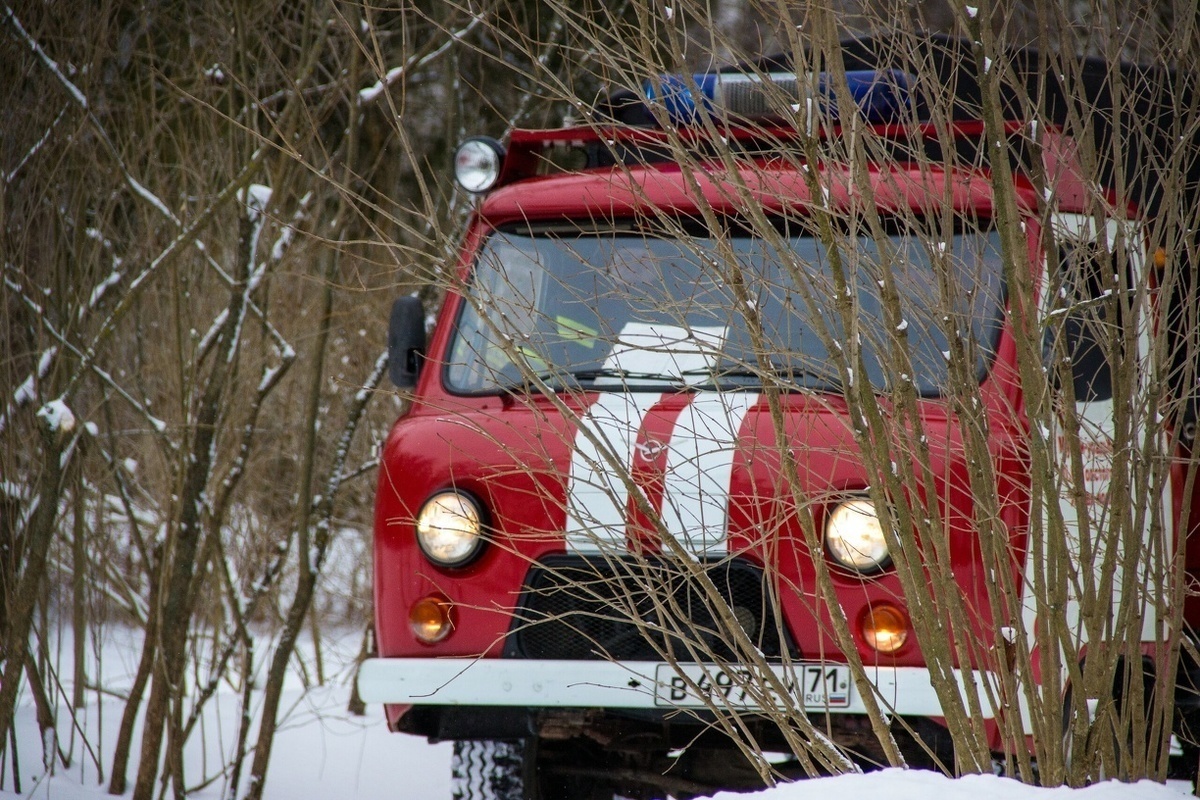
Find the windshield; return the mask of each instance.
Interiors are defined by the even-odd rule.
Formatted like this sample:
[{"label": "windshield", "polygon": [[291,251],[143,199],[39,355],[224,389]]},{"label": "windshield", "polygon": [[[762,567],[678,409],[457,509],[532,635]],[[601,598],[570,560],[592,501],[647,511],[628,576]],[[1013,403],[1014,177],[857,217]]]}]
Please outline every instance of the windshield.
[{"label": "windshield", "polygon": [[[993,231],[965,231],[943,241],[921,234],[900,231],[879,240],[866,235],[839,237],[839,256],[853,304],[848,327],[835,302],[835,272],[825,246],[812,236],[757,237],[726,232],[719,236],[671,236],[611,231],[562,233],[496,232],[483,245],[449,351],[446,379],[449,389],[463,393],[491,393],[543,383],[549,387],[580,386],[598,389],[662,391],[665,386],[756,386],[768,378],[801,388],[840,392],[840,371],[831,356],[852,333],[861,344],[867,379],[881,392],[898,380],[911,380],[923,397],[943,394],[949,381],[950,337],[965,347],[979,381],[984,377],[999,333],[1004,301],[999,236]],[[900,324],[887,328],[881,295],[886,269],[899,296]]]}]

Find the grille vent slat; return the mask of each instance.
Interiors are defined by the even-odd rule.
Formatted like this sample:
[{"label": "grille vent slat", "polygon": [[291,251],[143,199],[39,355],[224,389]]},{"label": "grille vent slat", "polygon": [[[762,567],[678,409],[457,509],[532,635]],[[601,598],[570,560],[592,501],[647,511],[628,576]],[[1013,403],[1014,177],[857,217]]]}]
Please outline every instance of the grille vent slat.
[{"label": "grille vent slat", "polygon": [[[537,659],[613,659],[631,661],[660,661],[665,655],[683,661],[717,659],[728,661],[738,660],[729,641],[694,574],[697,564],[681,565],[667,561],[594,559],[565,555],[543,561],[530,570],[505,649],[505,657]],[[750,563],[734,559],[703,567],[753,643],[768,658],[778,658],[785,647],[797,656],[789,642],[781,643],[774,612],[764,591],[762,571]]]}]

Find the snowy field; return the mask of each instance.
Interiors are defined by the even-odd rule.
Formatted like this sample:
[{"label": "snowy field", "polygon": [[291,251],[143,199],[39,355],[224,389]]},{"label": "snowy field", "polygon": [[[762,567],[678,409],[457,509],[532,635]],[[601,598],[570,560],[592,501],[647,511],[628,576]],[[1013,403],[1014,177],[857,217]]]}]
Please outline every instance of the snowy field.
[{"label": "snowy field", "polygon": [[[270,800],[303,799],[334,800],[360,798],[449,798],[450,745],[430,745],[419,738],[388,734],[378,708],[369,709],[367,717],[353,717],[344,712],[349,689],[338,686],[290,693],[288,718],[277,734],[264,796]],[[21,762],[22,794],[13,793],[11,772],[6,770],[1,798],[44,798],[48,800],[99,800],[107,798],[106,783],[97,786],[97,774],[76,740],[76,764],[47,779],[41,767],[41,750],[32,706],[23,705],[18,713],[16,726]],[[204,725],[212,746],[207,754],[193,747],[188,758],[188,780],[200,782],[209,773],[228,748],[220,747],[220,731],[223,727],[227,743],[236,727],[236,707],[230,694]],[[111,747],[120,718],[121,704],[115,701],[99,709],[89,708],[96,728],[102,727],[105,779],[111,763]],[[225,782],[218,781],[188,796],[197,800],[220,800],[226,793]],[[135,772],[130,770],[130,793]]]},{"label": "snowy field", "polygon": [[[306,798],[333,800],[360,798],[449,798],[450,745],[430,745],[419,738],[388,734],[378,708],[369,709],[367,717],[353,717],[344,712],[348,691],[345,685],[290,693],[288,718],[277,734],[265,792],[267,799]],[[1,798],[44,798],[48,800],[98,800],[112,797],[105,792],[107,784],[97,785],[97,773],[76,741],[76,764],[47,779],[41,767],[41,749],[32,706],[23,705],[18,713],[16,726],[21,762],[22,794],[13,793],[11,772],[6,770]],[[225,719],[219,719],[216,708],[205,726],[213,746],[207,754],[194,747],[189,754],[188,779],[199,782],[208,772],[204,764],[215,765],[227,748],[219,747],[219,729],[224,728],[229,742],[236,725],[236,708],[231,694],[221,706]],[[105,733],[103,740],[105,779],[111,763],[111,747],[120,718],[121,704],[115,700],[105,708],[88,710]],[[221,800],[227,787],[220,781],[188,796],[200,800]]]},{"label": "snowy field", "polygon": [[[355,717],[345,712],[351,677],[348,654],[357,648],[354,634],[326,645],[329,675],[326,686],[304,690],[297,675],[285,701],[286,715],[277,734],[265,794],[269,800],[339,800],[344,799],[449,800],[450,745],[428,745],[423,739],[387,733],[379,707],[369,708],[366,717]],[[720,793],[721,800],[854,800],[872,796],[893,800],[1178,800],[1191,787],[1179,785],[1105,783],[1082,790],[1030,788],[1010,779],[979,775],[954,781],[930,772],[890,770],[876,773],[810,780],[753,794]],[[88,746],[99,754],[105,780],[101,780],[90,754],[77,735],[71,740],[66,715],[60,715],[62,746],[73,750],[72,766],[47,777],[41,762],[41,748],[35,716],[28,694],[24,695],[15,718],[22,793],[14,793],[11,764],[5,764],[0,799],[33,798],[48,800],[100,800],[108,797],[106,780],[123,703],[112,696],[98,701],[93,691],[81,720],[88,734]],[[232,746],[238,711],[236,693],[227,687],[209,707],[185,757],[188,784],[206,786],[188,795],[196,800],[222,800],[230,791],[219,770]],[[106,630],[98,664],[105,687],[119,692],[130,680],[137,662],[139,643],[130,631]],[[70,653],[69,641],[60,652]],[[130,784],[136,771],[131,763]]]},{"label": "snowy field", "polygon": [[[368,708],[367,716],[357,717],[346,713],[352,675],[351,664],[362,631],[351,631],[324,640],[327,685],[304,689],[297,669],[293,669],[282,705],[282,719],[275,740],[265,793],[267,800],[317,798],[324,800],[364,798],[449,798],[451,746],[428,744],[422,739],[388,733],[380,706]],[[22,793],[14,793],[11,765],[3,766],[0,799],[95,800],[112,797],[105,792],[124,702],[117,698],[90,692],[81,722],[87,731],[90,748],[99,754],[103,781],[78,734],[72,740],[65,710],[59,714],[59,733],[63,750],[73,749],[72,766],[48,777],[42,765],[42,749],[32,701],[27,691],[20,699],[15,725]],[[220,769],[234,749],[240,700],[233,687],[224,684],[208,707],[186,750],[186,779],[189,786],[208,785],[188,795],[196,800],[221,800],[230,794]],[[88,670],[108,691],[123,692],[132,681],[140,651],[140,632],[108,627],[94,650]],[[68,630],[56,651],[69,655],[72,645]],[[128,775],[131,794],[138,749],[136,743]],[[311,675],[311,646],[302,646]],[[65,697],[71,696],[70,682],[64,682]],[[70,668],[61,671],[63,681],[69,680]]]}]

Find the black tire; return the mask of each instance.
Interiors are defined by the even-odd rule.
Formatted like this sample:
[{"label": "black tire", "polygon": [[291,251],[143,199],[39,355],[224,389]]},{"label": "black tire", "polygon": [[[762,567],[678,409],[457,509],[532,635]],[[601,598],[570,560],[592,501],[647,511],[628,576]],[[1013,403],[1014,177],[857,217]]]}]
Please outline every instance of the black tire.
[{"label": "black tire", "polygon": [[575,769],[593,767],[603,761],[603,753],[575,747],[544,749],[536,739],[518,741],[476,740],[455,742],[451,765],[452,800],[612,800],[616,795],[613,784],[593,774],[576,774]]},{"label": "black tire", "polygon": [[522,743],[492,740],[476,741],[455,741],[451,765],[451,797],[455,800],[526,800],[524,780],[524,748]]},{"label": "black tire", "polygon": [[1122,777],[1129,770],[1128,755],[1138,750],[1145,755],[1149,748],[1149,741],[1135,741],[1133,732],[1122,721],[1128,683],[1139,679],[1142,683],[1143,719],[1152,719],[1155,680],[1152,665],[1145,659],[1134,660],[1131,665],[1122,656],[1117,662],[1110,696],[1088,704],[1087,732],[1083,742],[1076,740],[1073,701],[1073,687],[1068,686],[1064,699],[1063,732],[1064,759],[1068,777],[1089,783]]}]

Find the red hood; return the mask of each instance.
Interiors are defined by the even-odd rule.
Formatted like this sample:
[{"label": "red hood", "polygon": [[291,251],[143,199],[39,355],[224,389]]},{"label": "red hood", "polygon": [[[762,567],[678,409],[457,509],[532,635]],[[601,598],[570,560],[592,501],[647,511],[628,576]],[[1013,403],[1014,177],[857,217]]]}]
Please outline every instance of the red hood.
[{"label": "red hood", "polygon": [[[862,491],[868,484],[840,396],[795,393],[782,395],[786,436],[793,444],[800,476],[796,494],[782,482],[779,449],[765,398],[755,392],[687,391],[662,394],[647,392],[605,392],[586,395],[562,409],[543,397],[526,398],[480,410],[412,416],[400,421],[385,447],[384,464],[405,464],[402,478],[384,471],[381,477],[381,523],[408,526],[418,506],[433,492],[451,486],[478,496],[487,508],[495,531],[517,538],[528,555],[535,558],[550,549],[586,552],[630,545],[660,547],[652,520],[659,514],[666,530],[693,552],[717,555],[728,551],[727,537],[746,544],[761,537],[765,525],[780,530],[796,525],[795,514],[781,509],[781,498],[824,501],[834,494]],[[931,423],[942,417],[936,406]]]},{"label": "red hood", "polygon": [[[769,212],[802,209],[814,203],[803,174],[792,161],[780,159],[764,163],[745,163],[732,176],[717,165],[698,164],[687,170],[677,164],[657,164],[618,170],[600,170],[530,179],[497,190],[485,199],[479,215],[494,225],[546,218],[566,219],[629,218],[648,213],[672,212],[695,217],[702,208],[710,208],[720,214],[733,214],[754,204]],[[943,169],[871,165],[868,169],[874,203],[878,209],[929,211],[930,205],[988,216],[992,207],[992,189],[987,174],[957,170],[949,182]],[[830,193],[820,201],[837,210],[848,210],[853,200],[861,200],[862,192],[855,188],[849,169],[842,164],[818,168],[820,184]]]}]

